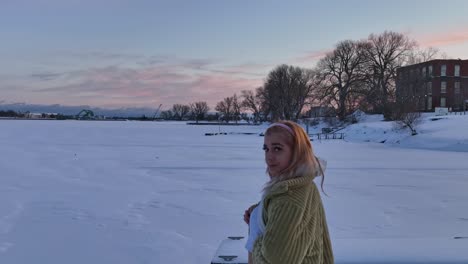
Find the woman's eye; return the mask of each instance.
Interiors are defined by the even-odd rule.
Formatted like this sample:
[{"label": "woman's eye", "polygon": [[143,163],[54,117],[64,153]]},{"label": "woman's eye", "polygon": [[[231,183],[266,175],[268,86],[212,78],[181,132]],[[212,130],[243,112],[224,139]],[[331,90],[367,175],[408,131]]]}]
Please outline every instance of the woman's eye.
[{"label": "woman's eye", "polygon": [[279,147],[275,147],[274,150],[276,151],[280,151],[282,149]]},{"label": "woman's eye", "polygon": [[265,151],[269,150],[265,147],[261,148]]}]

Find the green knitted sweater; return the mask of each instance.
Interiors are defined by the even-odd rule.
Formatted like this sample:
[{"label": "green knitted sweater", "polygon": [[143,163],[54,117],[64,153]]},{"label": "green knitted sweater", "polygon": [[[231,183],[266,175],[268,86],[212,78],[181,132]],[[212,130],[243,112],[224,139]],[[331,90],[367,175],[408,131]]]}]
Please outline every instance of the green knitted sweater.
[{"label": "green knitted sweater", "polygon": [[254,264],[325,264],[334,263],[332,248],[324,211],[319,191],[313,181],[313,176],[304,176],[277,183],[273,186],[264,197],[263,218],[266,225],[264,234],[257,239],[252,253]]}]

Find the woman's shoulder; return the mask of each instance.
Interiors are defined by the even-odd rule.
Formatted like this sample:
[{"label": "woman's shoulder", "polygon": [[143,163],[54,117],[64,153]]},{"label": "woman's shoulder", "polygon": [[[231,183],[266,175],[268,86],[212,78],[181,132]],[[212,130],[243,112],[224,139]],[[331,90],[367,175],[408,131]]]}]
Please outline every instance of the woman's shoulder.
[{"label": "woman's shoulder", "polygon": [[313,180],[312,180],[299,184],[290,186],[283,192],[277,193],[273,195],[266,195],[265,198],[268,204],[287,206],[297,206],[302,207],[306,204],[312,202],[317,199],[320,195],[318,189]]},{"label": "woman's shoulder", "polygon": [[296,177],[278,182],[273,185],[269,190],[267,194],[283,193],[288,191],[292,189],[300,188],[311,184],[313,181],[315,177],[311,175],[303,175],[305,176]]}]

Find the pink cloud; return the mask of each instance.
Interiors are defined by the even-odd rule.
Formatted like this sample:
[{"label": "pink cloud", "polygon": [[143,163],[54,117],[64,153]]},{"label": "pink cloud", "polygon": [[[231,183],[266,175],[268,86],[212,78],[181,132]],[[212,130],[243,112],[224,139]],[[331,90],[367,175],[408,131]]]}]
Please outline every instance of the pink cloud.
[{"label": "pink cloud", "polygon": [[303,63],[306,62],[315,62],[319,60],[323,57],[328,53],[332,51],[332,49],[322,49],[324,50],[314,51],[310,52],[306,54],[305,55],[294,59],[295,62]]},{"label": "pink cloud", "polygon": [[195,96],[199,98],[205,98],[204,100],[208,101],[210,105],[214,105],[226,97],[231,96],[234,94],[240,95],[242,90],[253,90],[263,84],[262,79],[252,79],[240,78],[232,77],[228,75],[203,75],[199,76],[197,80],[191,84],[191,93]]},{"label": "pink cloud", "polygon": [[424,35],[416,38],[421,46],[429,47],[430,46],[438,47],[459,44],[468,43],[468,28],[464,28],[456,31],[451,31],[435,33],[430,35]]},{"label": "pink cloud", "polygon": [[216,72],[230,74],[236,74],[246,76],[262,76],[262,77],[266,76],[268,71],[272,69],[275,65],[267,64],[262,64],[248,63],[246,64],[236,65],[227,67],[226,66],[224,70],[212,70],[212,72]]},{"label": "pink cloud", "polygon": [[52,85],[45,88],[36,88],[36,98],[47,98],[61,104],[86,104],[97,106],[153,107],[161,102],[168,108],[176,103],[187,104],[196,101],[206,101],[213,109],[217,102],[236,93],[240,95],[241,90],[250,90],[262,85],[263,77],[249,78],[230,73],[228,68],[225,73],[222,68],[220,72],[191,72],[186,70],[163,66],[140,68],[126,68],[111,66],[113,67],[96,68],[68,73],[71,77],[67,82],[49,83]]}]

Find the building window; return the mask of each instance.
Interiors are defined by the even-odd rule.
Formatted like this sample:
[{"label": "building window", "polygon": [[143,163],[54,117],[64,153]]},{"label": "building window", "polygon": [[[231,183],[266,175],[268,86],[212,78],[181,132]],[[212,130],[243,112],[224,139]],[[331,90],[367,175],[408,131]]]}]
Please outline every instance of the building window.
[{"label": "building window", "polygon": [[446,65],[442,65],[441,68],[441,76],[446,76]]},{"label": "building window", "polygon": [[432,82],[427,82],[427,94],[431,95],[432,93]]},{"label": "building window", "polygon": [[460,92],[460,82],[456,81],[458,82],[455,82],[454,87],[454,92],[455,94],[459,94]]},{"label": "building window", "polygon": [[446,107],[446,98],[445,97],[441,97],[440,106],[441,107]]},{"label": "building window", "polygon": [[455,65],[454,77],[455,76],[460,76],[460,65]]},{"label": "building window", "polygon": [[447,86],[445,81],[442,81],[441,84],[441,91],[439,92],[443,93],[446,93],[446,86]]},{"label": "building window", "polygon": [[432,65],[431,65],[429,66],[428,67],[428,73],[429,77],[432,77],[432,71],[433,73],[432,69]]},{"label": "building window", "polygon": [[422,70],[422,76],[425,77],[426,77],[426,67],[423,67]]},{"label": "building window", "polygon": [[432,108],[432,98],[433,97],[429,96],[427,98],[427,110],[431,110]]}]

